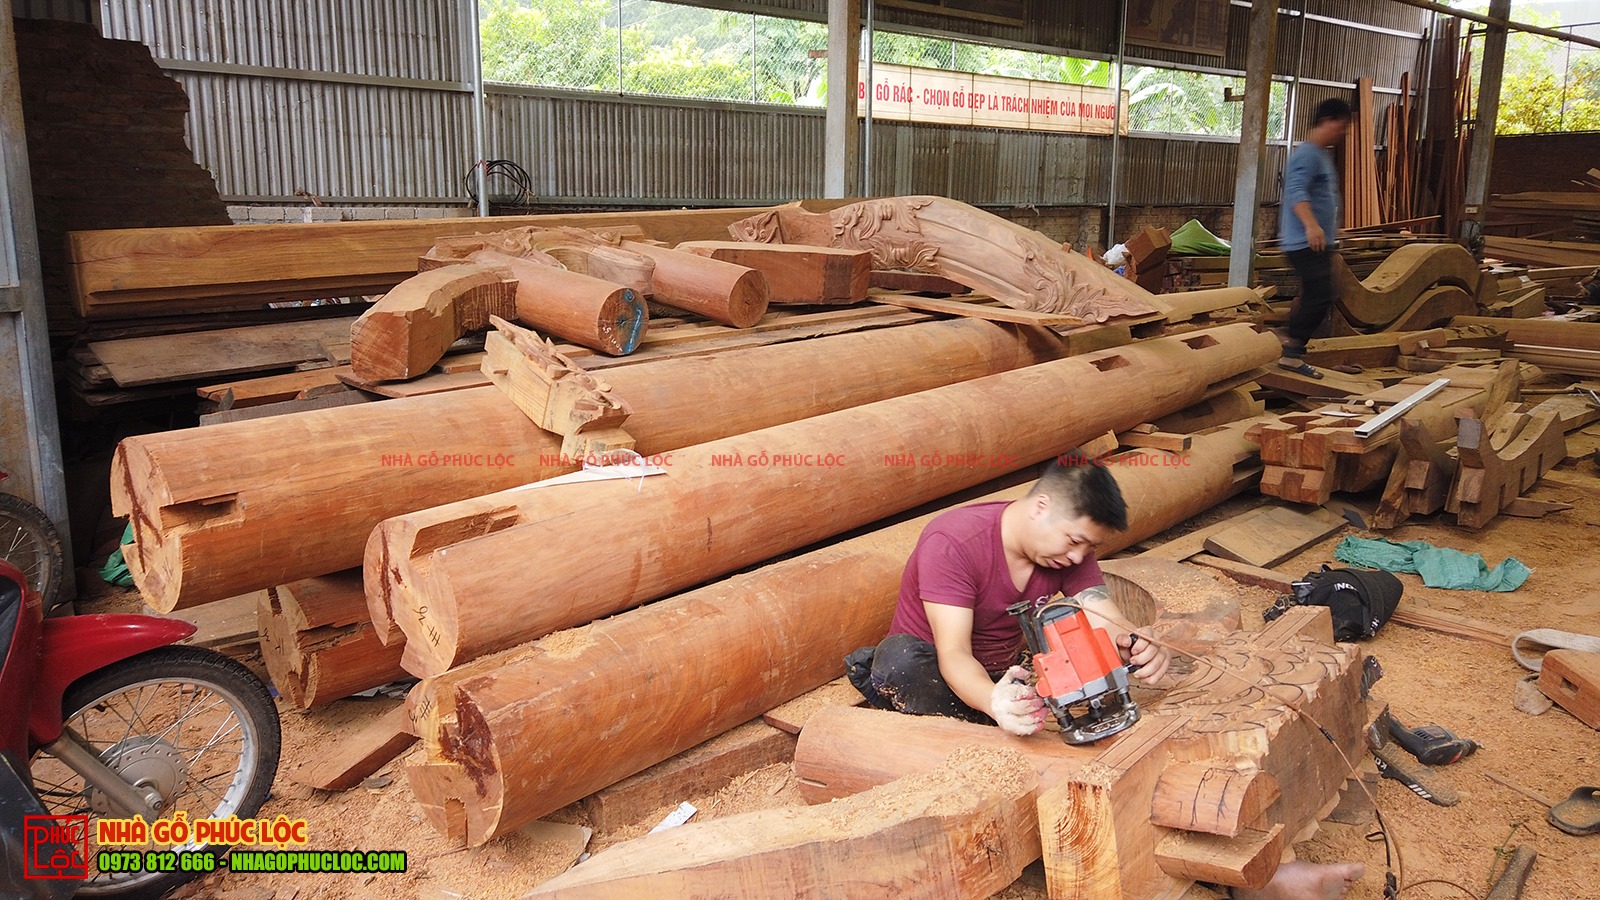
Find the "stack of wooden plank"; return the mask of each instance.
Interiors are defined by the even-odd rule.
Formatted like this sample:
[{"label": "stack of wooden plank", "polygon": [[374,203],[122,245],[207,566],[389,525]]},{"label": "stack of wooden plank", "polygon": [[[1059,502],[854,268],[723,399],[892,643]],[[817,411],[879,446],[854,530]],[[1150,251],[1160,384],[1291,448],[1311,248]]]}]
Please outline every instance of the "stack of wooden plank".
[{"label": "stack of wooden plank", "polygon": [[1344,152],[1342,209],[1345,227],[1360,227],[1376,225],[1386,220],[1384,209],[1380,206],[1379,187],[1380,173],[1376,162],[1375,102],[1372,79],[1361,76],[1357,82],[1357,93],[1351,122],[1345,138]]},{"label": "stack of wooden plank", "polygon": [[1600,243],[1576,241],[1540,240],[1489,235],[1485,237],[1484,255],[1504,262],[1546,267],[1586,267],[1592,270],[1600,266]]},{"label": "stack of wooden plank", "polygon": [[[1526,192],[1496,195],[1491,200],[1484,229],[1497,235],[1533,238],[1600,240],[1600,176],[1590,175],[1597,188],[1577,191]],[[1592,168],[1591,173],[1600,171]]]}]

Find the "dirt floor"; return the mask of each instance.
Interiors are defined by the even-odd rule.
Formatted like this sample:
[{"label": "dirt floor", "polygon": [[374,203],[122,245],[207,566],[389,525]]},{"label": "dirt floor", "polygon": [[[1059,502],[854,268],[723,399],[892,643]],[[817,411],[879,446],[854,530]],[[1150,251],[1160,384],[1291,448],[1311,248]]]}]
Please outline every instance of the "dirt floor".
[{"label": "dirt floor", "polygon": [[[1545,900],[1600,896],[1600,836],[1571,837],[1546,824],[1544,807],[1486,776],[1492,771],[1547,797],[1564,798],[1575,786],[1600,784],[1600,737],[1559,707],[1535,718],[1511,707],[1512,689],[1523,672],[1505,648],[1392,624],[1365,647],[1380,659],[1386,674],[1373,691],[1410,725],[1437,723],[1483,744],[1482,751],[1438,773],[1461,793],[1459,806],[1434,806],[1389,780],[1380,783],[1377,800],[1399,855],[1394,861],[1409,900],[1484,896],[1499,861],[1516,844],[1530,844],[1540,854],[1523,898]],[[409,871],[396,875],[213,875],[183,890],[178,896],[284,900],[381,896],[424,899],[517,897],[570,863],[573,851],[545,834],[515,833],[472,851],[451,846],[421,819],[402,771],[403,759],[387,766],[364,785],[337,795],[301,787],[282,775],[290,766],[338,741],[343,726],[386,710],[395,701],[350,699],[311,713],[280,705],[284,739],[283,768],[263,815],[308,819],[313,849],[403,849],[409,852]],[[1576,508],[1537,520],[1500,517],[1479,533],[1431,519],[1383,535],[1396,540],[1419,540],[1484,555],[1491,565],[1513,555],[1534,569],[1531,579],[1515,593],[1488,593],[1425,589],[1417,576],[1402,575],[1408,600],[1513,629],[1548,627],[1600,634],[1600,574],[1592,547],[1600,531],[1600,493],[1540,486],[1529,497],[1572,502]],[[1382,898],[1386,847],[1371,828],[1327,824],[1315,838],[1294,847],[1302,858],[1320,862],[1355,859],[1366,863],[1369,873],[1349,896],[1366,900]],[[778,764],[749,773],[715,794],[692,798],[700,820],[801,802],[790,767]],[[1296,576],[1332,560],[1338,534],[1275,568]],[[627,827],[593,837],[588,849],[597,851],[643,833],[673,810],[669,805]],[[1246,628],[1257,627],[1273,592],[1241,586],[1237,588]],[[1017,900],[1047,896],[1038,864],[998,896]],[[128,609],[131,595],[101,587],[81,612]],[[1236,512],[1249,503],[1241,498],[1216,509],[1165,537]],[[581,823],[577,809],[568,807],[550,819]],[[1342,498],[1369,513],[1374,500]],[[1219,896],[1197,885],[1188,898]]]}]

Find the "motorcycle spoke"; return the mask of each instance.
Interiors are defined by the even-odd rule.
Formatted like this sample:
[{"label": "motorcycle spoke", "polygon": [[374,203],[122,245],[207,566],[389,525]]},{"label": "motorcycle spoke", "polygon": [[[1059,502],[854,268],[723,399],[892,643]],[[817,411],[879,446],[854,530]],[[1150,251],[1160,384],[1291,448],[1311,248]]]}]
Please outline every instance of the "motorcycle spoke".
[{"label": "motorcycle spoke", "polygon": [[[218,745],[229,736],[243,727],[243,722],[230,712],[230,715],[219,724],[211,739],[206,744],[201,746],[188,761],[191,766],[209,749]],[[223,728],[232,720],[233,725],[224,732]]]},{"label": "motorcycle spoke", "polygon": [[[176,729],[180,729],[180,735],[182,725],[193,718],[218,707],[228,705],[227,700],[219,696],[210,703],[202,707],[199,706],[202,698],[198,694],[195,701],[179,715],[178,719],[164,729],[158,737],[164,739]],[[179,735],[175,734],[169,743],[177,744],[179,740]]]},{"label": "motorcycle spoke", "polygon": [[224,793],[220,793],[205,782],[211,778],[221,777],[225,775],[230,776],[230,785],[233,772],[224,772],[202,779],[197,779],[191,776],[186,778],[177,795],[182,796],[185,792],[181,788],[191,785],[204,791],[216,799],[216,803],[208,811],[231,812],[229,811],[221,811],[220,807],[227,801]]}]

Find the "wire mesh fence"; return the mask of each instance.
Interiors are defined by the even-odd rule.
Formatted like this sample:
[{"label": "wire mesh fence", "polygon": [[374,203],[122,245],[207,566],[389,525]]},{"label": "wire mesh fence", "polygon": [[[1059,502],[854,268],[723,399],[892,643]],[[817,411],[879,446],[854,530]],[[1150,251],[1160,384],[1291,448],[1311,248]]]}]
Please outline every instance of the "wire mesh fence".
[{"label": "wire mesh fence", "polygon": [[[485,80],[493,82],[616,93],[822,107],[826,100],[826,26],[822,23],[645,0],[481,0],[480,8]],[[1040,53],[990,45],[879,30],[872,35],[871,53],[876,63],[1109,88],[1115,74],[1109,61]],[[1123,82],[1130,95],[1129,126],[1138,131],[1227,136],[1238,136],[1243,103],[1231,102],[1226,92],[1243,93],[1243,78],[1143,66],[1127,66]],[[1284,136],[1285,85],[1275,83],[1268,136]]]}]

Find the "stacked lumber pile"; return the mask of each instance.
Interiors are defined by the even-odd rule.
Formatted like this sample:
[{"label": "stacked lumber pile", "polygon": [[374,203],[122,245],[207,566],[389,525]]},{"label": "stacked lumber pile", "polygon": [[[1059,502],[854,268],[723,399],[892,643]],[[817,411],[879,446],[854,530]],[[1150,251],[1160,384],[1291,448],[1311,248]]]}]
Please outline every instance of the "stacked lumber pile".
[{"label": "stacked lumber pile", "polygon": [[1496,235],[1537,239],[1554,238],[1600,241],[1600,169],[1589,169],[1581,178],[1573,182],[1581,189],[1574,191],[1541,191],[1500,194],[1491,198],[1484,228]]}]

